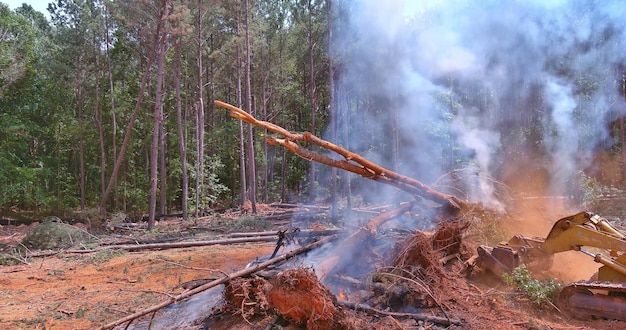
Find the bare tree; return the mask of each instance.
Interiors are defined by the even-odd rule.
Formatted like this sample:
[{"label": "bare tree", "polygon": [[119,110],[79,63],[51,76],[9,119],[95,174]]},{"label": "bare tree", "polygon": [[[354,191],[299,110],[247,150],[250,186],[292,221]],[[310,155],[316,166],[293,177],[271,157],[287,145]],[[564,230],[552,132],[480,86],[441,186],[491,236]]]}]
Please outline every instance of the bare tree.
[{"label": "bare tree", "polygon": [[[316,94],[315,69],[314,54],[315,42],[314,44],[313,17],[313,7],[312,0],[308,0],[308,32],[309,62],[309,83],[310,117],[310,131],[312,134],[316,134],[316,106],[317,108]],[[315,183],[316,173],[316,166],[315,162],[310,162],[309,175],[309,198],[313,201],[316,197],[316,187]]]},{"label": "bare tree", "polygon": [[[238,122],[239,138],[239,154],[240,176],[240,187],[241,185],[240,193],[241,205],[245,204],[248,199],[247,191],[246,164],[245,158],[246,152],[244,138],[244,133],[243,122]],[[241,47],[239,41],[236,44],[236,62],[237,96],[237,105],[244,108],[243,103],[241,75]],[[241,31],[241,8],[239,7],[237,11],[237,38],[239,38]]]},{"label": "bare tree", "polygon": [[177,129],[181,166],[181,206],[184,221],[188,219],[188,182],[187,159],[186,142],[182,115],[181,88],[181,79],[182,35],[183,29],[180,22],[177,20],[175,28],[176,31],[173,44],[174,48],[173,70],[176,106],[177,124]]},{"label": "bare tree", "polygon": [[[109,86],[111,113],[112,149],[113,160],[117,158],[117,124],[115,106],[114,84],[110,52],[110,42],[109,11],[105,6],[105,32],[106,34],[105,51],[107,66]],[[113,177],[115,189],[114,193],[113,206],[117,207],[118,203],[117,176]],[[105,179],[105,175],[104,168],[102,168],[103,192],[106,190],[104,181]]]},{"label": "bare tree", "polygon": [[202,50],[204,43],[202,36],[202,22],[203,18],[202,9],[202,0],[198,0],[197,40],[197,57],[196,61],[197,67],[197,83],[198,91],[197,110],[196,135],[197,148],[196,171],[196,177],[195,198],[196,202],[195,215],[196,219],[199,215],[199,206],[201,202],[201,197],[203,193],[204,177],[204,124],[204,115],[203,82],[202,75],[203,69],[202,54]]},{"label": "bare tree", "polygon": [[[247,136],[248,176],[248,181],[249,201],[250,199],[253,214],[257,214],[256,203],[256,171],[254,147],[253,133],[252,126],[248,123]],[[246,91],[246,110],[252,114],[252,100],[251,83],[250,68],[251,66],[249,26],[249,1],[245,0],[245,34],[246,52],[245,69]]]},{"label": "bare tree", "polygon": [[171,6],[168,0],[160,0],[159,16],[157,24],[156,54],[157,60],[157,77],[155,91],[155,108],[153,118],[153,133],[150,154],[150,173],[149,177],[150,181],[150,195],[148,216],[148,230],[151,230],[154,226],[155,221],[156,203],[158,180],[158,159],[160,142],[160,137],[162,129],[163,113],[163,91],[165,71],[165,57],[167,49],[167,32],[165,26],[166,20]]},{"label": "bare tree", "polygon": [[[334,117],[330,124],[330,130],[331,142],[337,143],[337,125],[338,121],[336,117],[337,115],[335,100],[334,79],[334,68],[332,48],[333,38],[332,22],[333,18],[332,4],[332,0],[326,0],[327,12],[327,27],[328,43],[327,47],[328,65],[329,76],[328,80],[329,88],[329,110],[331,117]],[[336,219],[338,212],[337,179],[338,172],[337,168],[333,167],[331,170],[330,186],[331,194],[331,219]]]}]

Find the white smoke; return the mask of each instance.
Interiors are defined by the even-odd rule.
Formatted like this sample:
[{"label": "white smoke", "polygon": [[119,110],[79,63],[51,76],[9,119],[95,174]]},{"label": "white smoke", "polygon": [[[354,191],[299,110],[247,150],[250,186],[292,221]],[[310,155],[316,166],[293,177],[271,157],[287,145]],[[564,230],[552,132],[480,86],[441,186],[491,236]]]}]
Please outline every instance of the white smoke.
[{"label": "white smoke", "polygon": [[[619,0],[599,1],[501,1],[497,0],[469,1],[360,0],[335,3],[335,8],[339,8],[334,45],[341,63],[338,88],[352,99],[375,100],[375,104],[353,102],[339,103],[339,109],[354,114],[350,124],[359,135],[348,138],[355,151],[380,151],[370,147],[373,141],[363,142],[363,131],[379,132],[381,141],[387,138],[385,129],[374,128],[388,121],[392,113],[398,114],[401,146],[400,171],[427,182],[465,163],[477,167],[477,182],[470,198],[498,206],[494,187],[489,178],[503,179],[503,167],[516,162],[514,158],[526,154],[540,154],[542,162],[536,162],[550,172],[552,194],[564,194],[570,179],[590,164],[592,154],[600,145],[609,146],[608,122],[624,114],[624,98],[619,94],[622,72],[626,70],[625,51],[626,7]],[[543,136],[543,145],[530,145],[531,133]],[[367,107],[378,107],[376,112]],[[334,119],[345,120],[341,115]]]}]

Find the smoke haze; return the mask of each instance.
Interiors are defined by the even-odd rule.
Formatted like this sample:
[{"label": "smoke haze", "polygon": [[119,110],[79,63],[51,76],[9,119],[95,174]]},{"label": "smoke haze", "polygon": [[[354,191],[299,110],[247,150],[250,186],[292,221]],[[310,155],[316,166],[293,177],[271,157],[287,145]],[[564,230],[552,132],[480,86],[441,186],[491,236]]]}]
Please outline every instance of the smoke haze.
[{"label": "smoke haze", "polygon": [[[500,208],[492,178],[505,181],[530,180],[539,170],[547,173],[547,194],[568,195],[572,178],[592,164],[593,154],[614,144],[608,130],[610,122],[623,115],[624,100],[620,93],[625,67],[625,6],[619,1],[467,1],[362,0],[338,3],[333,48],[341,65],[337,67],[338,85],[338,127],[352,132],[341,143],[375,161],[428,183],[453,169],[466,168],[474,174],[465,182],[469,200]],[[390,138],[396,133],[400,152],[394,164],[388,154],[393,146]]]}]

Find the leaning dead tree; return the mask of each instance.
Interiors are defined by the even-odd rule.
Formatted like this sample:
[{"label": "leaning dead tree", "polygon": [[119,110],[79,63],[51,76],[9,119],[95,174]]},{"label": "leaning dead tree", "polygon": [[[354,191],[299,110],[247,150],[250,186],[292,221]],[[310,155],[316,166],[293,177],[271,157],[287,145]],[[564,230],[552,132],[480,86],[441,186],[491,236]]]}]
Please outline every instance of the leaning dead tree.
[{"label": "leaning dead tree", "polygon": [[[353,152],[318,137],[309,132],[299,133],[293,133],[280,126],[269,122],[258,120],[245,111],[227,103],[215,100],[215,104],[229,110],[232,117],[282,136],[283,137],[266,137],[266,143],[273,145],[281,145],[293,153],[305,159],[341,169],[357,174],[365,178],[391,185],[412,194],[438,203],[447,206],[452,210],[460,211],[466,206],[464,202],[452,195],[442,193],[417,180],[382,167]],[[343,157],[343,159],[335,159],[308,149],[302,144],[312,144],[333,152]]]}]

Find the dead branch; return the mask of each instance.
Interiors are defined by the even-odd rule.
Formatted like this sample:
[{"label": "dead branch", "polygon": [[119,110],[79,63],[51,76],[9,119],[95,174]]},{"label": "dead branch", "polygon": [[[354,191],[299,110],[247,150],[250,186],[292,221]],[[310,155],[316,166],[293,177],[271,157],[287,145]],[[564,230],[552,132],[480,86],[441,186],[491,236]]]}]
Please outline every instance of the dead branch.
[{"label": "dead branch", "polygon": [[[314,236],[322,236],[336,234],[342,230],[338,229],[331,229],[321,230],[309,229],[299,230],[299,235]],[[264,232],[244,232],[232,233],[225,236],[235,238],[238,237],[264,236],[276,236],[280,233],[277,231],[266,231]]]},{"label": "dead branch", "polygon": [[338,304],[346,308],[349,308],[358,311],[362,311],[369,314],[374,315],[387,316],[391,316],[395,318],[410,318],[415,320],[419,320],[423,321],[447,326],[453,325],[457,325],[462,326],[463,324],[462,320],[451,318],[445,318],[412,313],[389,312],[380,310],[366,305],[342,300],[338,300]]},{"label": "dead branch", "polygon": [[[270,137],[266,139],[266,143],[283,146],[293,153],[305,159],[317,162],[351,172],[372,180],[389,184],[412,194],[426,198],[444,205],[448,205],[455,210],[459,210],[465,206],[464,202],[454,196],[442,193],[417,180],[384,168],[366,159],[359,155],[325,140],[319,138],[309,132],[301,134],[293,133],[273,123],[258,120],[246,112],[230,104],[215,100],[214,103],[218,106],[228,109],[232,118],[233,117],[283,136],[283,139]],[[310,143],[338,154],[344,158],[343,160],[332,158],[305,148],[297,142]]]},{"label": "dead branch", "polygon": [[119,245],[113,245],[103,246],[92,249],[73,249],[45,252],[29,254],[28,257],[43,257],[56,255],[61,253],[74,254],[82,254],[98,252],[108,250],[123,250],[131,252],[147,250],[157,250],[205,246],[218,245],[223,245],[256,242],[272,242],[277,240],[277,237],[265,236],[261,236],[257,237],[243,237],[217,240],[164,243],[141,244],[133,245],[129,244]]},{"label": "dead branch", "polygon": [[[388,211],[382,212],[378,215],[370,220],[366,226],[360,228],[339,243],[337,247],[337,251],[351,251],[354,249],[366,239],[376,233],[376,228],[384,222],[399,216],[408,211],[414,206],[415,201],[402,203],[398,208]],[[318,275],[319,279],[322,280],[331,273],[334,268],[340,263],[343,253],[336,256],[328,258],[321,262],[318,267],[319,270]]]},{"label": "dead branch", "polygon": [[232,279],[252,274],[271,265],[275,264],[282,261],[290,259],[300,254],[311,250],[337,237],[335,236],[331,236],[277,257],[256,265],[221,277],[206,284],[202,285],[173,297],[159,304],[137,312],[100,327],[99,330],[111,329],[126,322],[129,322],[141,317],[157,311],[172,304],[187,298],[216,286],[227,282]]}]

